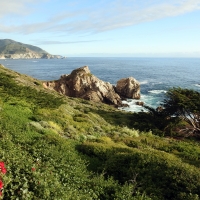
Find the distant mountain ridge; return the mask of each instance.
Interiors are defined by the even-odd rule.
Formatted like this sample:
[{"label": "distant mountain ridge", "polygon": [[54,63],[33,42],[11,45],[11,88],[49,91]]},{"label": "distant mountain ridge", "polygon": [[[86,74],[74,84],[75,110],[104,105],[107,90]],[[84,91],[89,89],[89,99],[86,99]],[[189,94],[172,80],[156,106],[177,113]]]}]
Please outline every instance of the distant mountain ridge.
[{"label": "distant mountain ridge", "polygon": [[47,59],[62,58],[62,56],[56,55],[52,55],[40,48],[32,45],[26,44],[9,39],[0,39],[0,59],[37,59],[42,58]]}]

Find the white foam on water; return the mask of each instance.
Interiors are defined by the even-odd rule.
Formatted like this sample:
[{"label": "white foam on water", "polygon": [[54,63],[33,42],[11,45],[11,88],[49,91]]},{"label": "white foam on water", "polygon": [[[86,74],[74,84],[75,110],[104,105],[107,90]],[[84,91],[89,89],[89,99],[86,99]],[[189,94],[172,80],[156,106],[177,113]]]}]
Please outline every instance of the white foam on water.
[{"label": "white foam on water", "polygon": [[163,83],[161,82],[156,82],[152,83],[152,85],[158,85]]},{"label": "white foam on water", "polygon": [[147,80],[143,80],[145,81],[139,81],[140,85],[148,84],[150,82]]},{"label": "white foam on water", "polygon": [[127,107],[121,107],[118,109],[132,112],[136,112],[147,111],[144,107],[136,104],[138,102],[143,102],[145,105],[155,108],[160,105],[157,103],[161,102],[157,100],[159,99],[154,96],[148,95],[141,95],[141,98],[139,100],[131,99],[127,99],[126,101],[122,101],[123,104],[127,104],[129,106]]},{"label": "white foam on water", "polygon": [[199,87],[200,87],[200,84],[194,84],[194,86]]},{"label": "white foam on water", "polygon": [[129,106],[127,107],[119,107],[120,111],[121,110],[132,112],[139,112],[147,110],[143,107],[138,105],[136,105],[136,101],[134,100],[131,102],[124,101],[121,103],[126,104]]},{"label": "white foam on water", "polygon": [[151,90],[147,92],[155,94],[165,93],[168,91],[165,90]]}]

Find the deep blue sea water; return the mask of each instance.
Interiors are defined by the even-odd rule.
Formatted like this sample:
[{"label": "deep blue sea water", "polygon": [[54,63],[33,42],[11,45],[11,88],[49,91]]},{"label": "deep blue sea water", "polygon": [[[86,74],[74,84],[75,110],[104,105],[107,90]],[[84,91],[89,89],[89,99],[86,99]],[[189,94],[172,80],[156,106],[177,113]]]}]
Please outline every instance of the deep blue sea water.
[{"label": "deep blue sea water", "polygon": [[[107,57],[104,58],[100,57],[73,57],[65,59],[54,59],[46,60],[48,59],[20,60],[0,60],[0,63],[4,65],[4,66],[20,73],[26,74],[41,80],[56,80],[63,74],[70,74],[72,70],[87,65],[92,73],[100,79],[115,84],[120,78],[133,77],[139,81],[141,85],[141,101],[145,102],[147,105],[155,107],[159,106],[166,92],[169,88],[176,87],[188,88],[196,90],[200,92],[200,58],[138,58],[116,57],[111,58]],[[131,111],[138,111],[143,108],[135,105],[135,100],[127,100],[130,107],[125,109]]]}]

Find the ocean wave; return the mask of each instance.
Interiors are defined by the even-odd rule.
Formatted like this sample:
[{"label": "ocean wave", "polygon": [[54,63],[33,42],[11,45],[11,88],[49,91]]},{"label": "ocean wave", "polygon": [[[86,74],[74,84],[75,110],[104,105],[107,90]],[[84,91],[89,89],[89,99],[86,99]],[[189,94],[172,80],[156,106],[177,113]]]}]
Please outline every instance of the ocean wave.
[{"label": "ocean wave", "polygon": [[145,111],[147,110],[143,107],[135,104],[137,103],[134,103],[137,101],[133,100],[132,102],[123,101],[124,104],[128,104],[128,107],[121,107],[118,109],[130,112],[138,112]]},{"label": "ocean wave", "polygon": [[142,102],[146,105],[151,107],[155,107],[154,104],[156,105],[156,102],[159,100],[155,97],[150,95],[142,94],[141,93],[141,97],[138,101],[138,99],[129,99],[122,101],[123,104],[127,104],[128,106],[129,107],[124,107],[118,108],[121,110],[133,112],[142,112],[140,111],[146,112],[147,110],[142,106],[137,104],[137,102]]},{"label": "ocean wave", "polygon": [[200,87],[200,84],[194,84],[194,86],[199,87]]},{"label": "ocean wave", "polygon": [[151,90],[147,92],[151,93],[156,94],[166,93],[168,91],[164,90]]},{"label": "ocean wave", "polygon": [[140,85],[148,84],[150,82],[146,80],[143,81],[140,81]]},{"label": "ocean wave", "polygon": [[161,82],[156,82],[152,83],[152,85],[158,85],[163,83]]},{"label": "ocean wave", "polygon": [[127,107],[122,107],[118,109],[132,112],[139,112],[143,111],[146,112],[147,110],[142,106],[137,104],[138,102],[142,102],[145,104],[143,105],[149,106],[156,109],[157,107],[161,105],[163,100],[161,96],[156,94],[163,93],[167,92],[164,90],[163,90],[150,90],[155,94],[141,94],[141,98],[139,99],[129,99],[122,101],[123,104],[127,104],[129,106]]}]

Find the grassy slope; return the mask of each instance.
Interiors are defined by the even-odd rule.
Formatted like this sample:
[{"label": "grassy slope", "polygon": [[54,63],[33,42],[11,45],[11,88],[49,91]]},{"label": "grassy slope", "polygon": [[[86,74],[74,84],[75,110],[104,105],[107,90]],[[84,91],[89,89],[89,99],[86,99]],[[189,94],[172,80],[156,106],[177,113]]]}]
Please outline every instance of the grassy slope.
[{"label": "grassy slope", "polygon": [[43,88],[41,82],[28,76],[19,74],[0,66],[0,161],[4,161],[8,172],[3,177],[4,185],[3,194],[5,199],[58,199],[151,199],[195,199],[199,199],[200,191],[200,148],[198,143],[178,141],[154,136],[150,133],[143,133],[132,129],[133,114],[120,111],[104,104],[98,104],[79,99],[63,97],[56,93]]}]

